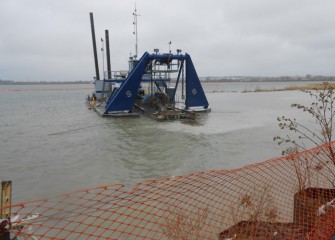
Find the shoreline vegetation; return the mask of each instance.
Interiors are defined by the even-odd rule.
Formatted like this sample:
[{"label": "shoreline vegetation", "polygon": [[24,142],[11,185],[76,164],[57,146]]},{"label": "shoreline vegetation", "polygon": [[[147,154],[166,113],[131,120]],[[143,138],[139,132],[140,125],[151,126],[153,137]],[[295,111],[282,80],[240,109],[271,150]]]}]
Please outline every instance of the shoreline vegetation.
[{"label": "shoreline vegetation", "polygon": [[[275,88],[269,89],[264,89],[258,86],[253,90],[243,90],[242,93],[255,92],[265,92],[284,91],[295,91],[300,90],[298,91],[305,90],[319,90],[324,89],[325,86],[324,83],[317,83],[312,84],[309,84],[300,86],[296,86],[294,85],[279,89]],[[327,84],[328,85],[335,89],[335,83],[330,83],[326,82]]]}]

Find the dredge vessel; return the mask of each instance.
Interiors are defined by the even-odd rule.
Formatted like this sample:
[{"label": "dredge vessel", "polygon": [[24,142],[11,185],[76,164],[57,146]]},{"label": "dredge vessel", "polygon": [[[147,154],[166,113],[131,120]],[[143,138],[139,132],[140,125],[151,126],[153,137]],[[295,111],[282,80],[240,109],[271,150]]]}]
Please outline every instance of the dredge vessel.
[{"label": "dredge vessel", "polygon": [[[129,68],[125,71],[111,71],[109,65],[107,71],[104,71],[102,80],[99,79],[99,71],[97,61],[94,30],[93,16],[91,12],[91,19],[93,46],[95,57],[96,72],[97,76],[94,82],[95,87],[95,91],[92,95],[87,97],[88,106],[104,117],[112,117],[137,116],[144,114],[157,120],[192,118],[196,117],[197,113],[210,111],[208,102],[192,61],[191,57],[188,53],[183,54],[178,48],[177,53],[159,53],[159,49],[154,49],[154,53],[145,52],[140,59],[137,59],[137,40],[136,43],[136,55],[130,57],[128,62]],[[108,31],[106,31],[107,65],[109,61]],[[136,9],[134,15],[135,19],[134,23],[137,24],[136,17]],[[137,35],[137,25],[135,28]]]}]

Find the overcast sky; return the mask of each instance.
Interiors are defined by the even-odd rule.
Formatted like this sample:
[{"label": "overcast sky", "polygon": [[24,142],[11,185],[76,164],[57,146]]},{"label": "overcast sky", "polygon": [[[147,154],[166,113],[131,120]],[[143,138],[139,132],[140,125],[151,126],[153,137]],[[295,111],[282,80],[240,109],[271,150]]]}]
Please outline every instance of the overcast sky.
[{"label": "overcast sky", "polygon": [[[258,76],[331,75],[335,75],[335,0],[169,0],[137,0],[139,51],[140,57],[145,51],[152,52],[154,48],[159,48],[161,52],[167,52],[169,48],[168,42],[172,41],[171,48],[174,53],[177,48],[190,54],[199,76],[226,76],[247,75]],[[102,70],[101,37],[104,37],[104,30],[109,29],[112,70],[125,70],[130,53],[135,54],[135,38],[133,34],[133,13],[135,0],[2,0],[0,6],[0,79],[20,81],[57,81],[92,80],[95,74],[89,12],[93,12],[98,50],[99,65]]]}]

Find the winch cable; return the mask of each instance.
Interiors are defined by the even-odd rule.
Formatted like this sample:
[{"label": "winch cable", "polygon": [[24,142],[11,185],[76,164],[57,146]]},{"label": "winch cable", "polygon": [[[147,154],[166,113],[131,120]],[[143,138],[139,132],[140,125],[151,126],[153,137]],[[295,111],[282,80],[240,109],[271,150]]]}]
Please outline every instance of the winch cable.
[{"label": "winch cable", "polygon": [[84,127],[75,129],[71,129],[66,131],[59,132],[48,134],[48,136],[50,136],[62,134],[70,132],[71,132],[87,129],[97,127],[105,125],[113,124],[112,121],[111,123],[107,123],[99,124],[91,126]]}]

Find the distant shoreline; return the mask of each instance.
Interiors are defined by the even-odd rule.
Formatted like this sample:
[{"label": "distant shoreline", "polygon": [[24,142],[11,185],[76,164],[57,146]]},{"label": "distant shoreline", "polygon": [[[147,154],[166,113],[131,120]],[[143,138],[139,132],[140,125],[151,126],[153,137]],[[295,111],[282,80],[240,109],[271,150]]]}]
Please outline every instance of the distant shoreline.
[{"label": "distant shoreline", "polygon": [[92,82],[90,81],[75,81],[53,82],[45,82],[47,81],[39,82],[24,82],[8,81],[0,80],[0,85],[55,85],[72,84],[89,84]]},{"label": "distant shoreline", "polygon": [[[241,76],[231,77],[200,77],[200,81],[203,83],[221,82],[225,83],[238,82],[318,82],[316,81],[324,82],[328,82],[335,81],[335,76],[307,76],[305,77],[299,77],[301,76],[293,77],[245,77]],[[0,85],[46,85],[69,84],[89,84],[93,81],[42,81],[38,82],[28,81],[27,82],[7,80],[0,80]],[[173,78],[170,82],[176,82]]]}]

